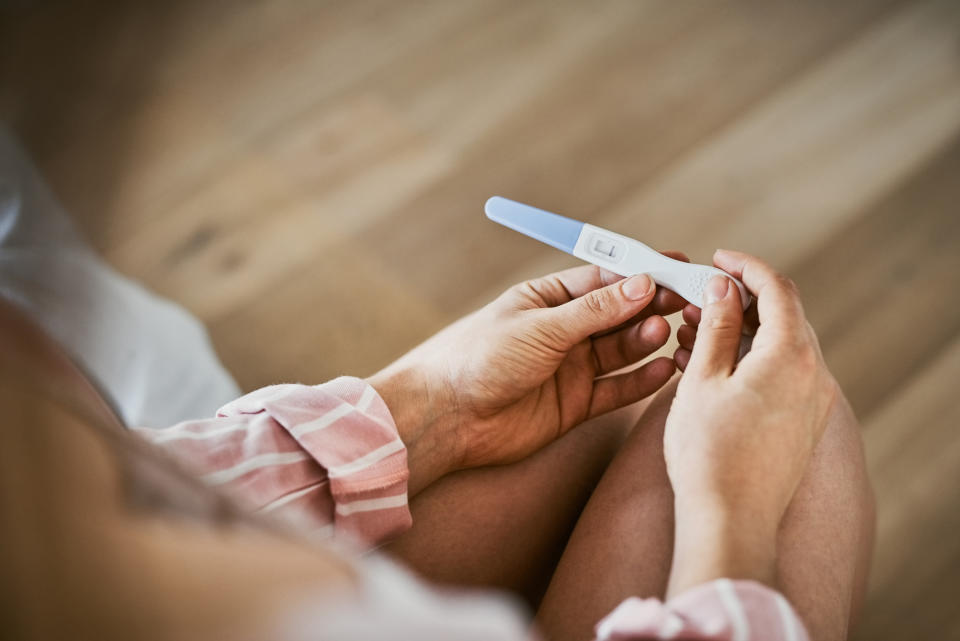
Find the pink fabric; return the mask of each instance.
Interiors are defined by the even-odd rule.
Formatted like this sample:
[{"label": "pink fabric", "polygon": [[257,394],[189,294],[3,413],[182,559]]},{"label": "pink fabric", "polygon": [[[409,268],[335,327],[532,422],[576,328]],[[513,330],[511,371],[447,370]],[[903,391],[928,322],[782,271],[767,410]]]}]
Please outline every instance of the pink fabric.
[{"label": "pink fabric", "polygon": [[[186,467],[243,504],[294,521],[320,536],[343,536],[373,547],[411,527],[407,498],[407,454],[387,406],[371,386],[359,378],[342,377],[322,385],[308,386],[293,384],[269,386],[232,401],[219,410],[217,418],[184,422],[165,430],[137,429],[138,433],[180,460]],[[669,639],[728,641],[809,641],[805,627],[782,595],[758,583],[720,579],[692,589],[665,603],[657,599],[628,598],[596,626],[597,641]],[[425,623],[418,614],[418,625]]]},{"label": "pink fabric", "polygon": [[410,528],[411,520],[407,502],[407,470],[406,451],[387,406],[371,386],[359,378],[342,377],[318,386],[291,384],[267,386],[231,402],[220,409],[216,418],[184,422],[165,430],[135,429],[138,434],[164,449],[193,472],[249,508],[271,513],[305,528],[320,537],[342,536],[372,547]]},{"label": "pink fabric", "polygon": [[658,599],[628,598],[596,626],[596,641],[635,641],[653,639],[704,640],[717,641],[810,641],[806,629],[792,608],[781,594],[756,582],[719,579],[691,589],[664,603]]}]

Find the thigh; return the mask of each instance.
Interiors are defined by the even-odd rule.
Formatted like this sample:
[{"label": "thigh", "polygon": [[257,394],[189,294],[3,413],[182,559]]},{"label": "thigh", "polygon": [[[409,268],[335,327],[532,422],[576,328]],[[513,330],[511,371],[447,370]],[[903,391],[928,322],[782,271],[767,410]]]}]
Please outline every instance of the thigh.
[{"label": "thigh", "polygon": [[[668,580],[673,546],[673,496],[663,459],[662,444],[663,429],[675,389],[675,381],[658,394],[601,480],[572,535],[545,596],[537,618],[548,638],[555,640],[590,638],[593,625],[627,596],[664,597]],[[778,572],[781,589],[807,624],[814,640],[845,638],[848,624],[863,596],[872,543],[873,507],[858,425],[845,402],[839,402],[831,414],[827,428],[784,519],[778,539]]]},{"label": "thigh", "polygon": [[416,496],[410,505],[414,526],[384,549],[433,582],[462,586],[502,588],[521,595],[535,608],[566,545],[569,535],[604,471],[619,449],[643,408],[641,403],[585,423],[531,457],[511,465],[467,470],[448,475]]},{"label": "thigh", "polygon": [[599,483],[572,535],[537,615],[545,637],[554,640],[591,639],[594,624],[628,596],[663,596],[669,576],[673,542],[673,494],[667,475],[662,451],[663,429],[676,387],[676,379],[664,388],[649,405],[619,453]]}]

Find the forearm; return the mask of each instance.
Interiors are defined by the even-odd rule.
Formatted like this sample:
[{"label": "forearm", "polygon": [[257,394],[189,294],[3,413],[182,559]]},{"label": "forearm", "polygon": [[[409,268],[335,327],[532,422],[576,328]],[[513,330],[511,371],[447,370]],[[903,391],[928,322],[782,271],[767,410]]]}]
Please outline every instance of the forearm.
[{"label": "forearm", "polygon": [[680,498],[675,503],[676,518],[673,561],[668,588],[668,597],[672,597],[692,587],[719,578],[752,580],[776,588],[776,543],[777,521],[761,510],[733,509],[708,501],[691,501]]}]

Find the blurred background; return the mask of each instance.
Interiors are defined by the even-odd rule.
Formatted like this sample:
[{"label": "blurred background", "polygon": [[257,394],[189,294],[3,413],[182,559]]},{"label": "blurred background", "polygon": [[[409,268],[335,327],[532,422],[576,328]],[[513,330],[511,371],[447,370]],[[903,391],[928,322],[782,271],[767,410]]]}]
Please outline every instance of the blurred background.
[{"label": "blurred background", "polygon": [[613,229],[658,247],[685,250],[696,262],[709,262],[714,247],[738,248],[766,258],[797,280],[829,363],[862,420],[879,503],[879,535],[869,600],[857,639],[960,638],[960,402],[960,3],[954,0],[755,2],[360,1],[286,2],[18,2],[0,8],[0,117],[13,127],[93,244],[116,268],[186,306],[206,322],[223,360],[245,389],[280,381],[318,382],[343,373],[368,375],[425,337],[520,280],[576,264],[570,257],[486,221],[481,210],[486,198],[497,193]]}]

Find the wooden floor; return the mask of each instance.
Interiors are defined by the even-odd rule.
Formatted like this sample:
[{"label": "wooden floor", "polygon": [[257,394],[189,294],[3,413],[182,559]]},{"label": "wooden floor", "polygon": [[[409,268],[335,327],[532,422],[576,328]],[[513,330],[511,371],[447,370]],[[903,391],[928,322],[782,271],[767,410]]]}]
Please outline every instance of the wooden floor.
[{"label": "wooden floor", "polygon": [[181,302],[206,321],[224,360],[245,388],[283,380],[317,382],[341,373],[368,374],[443,325],[481,304],[512,282],[575,263],[568,257],[485,221],[481,207],[488,195],[505,195],[606,226],[662,248],[679,248],[704,262],[716,246],[740,248],[766,257],[798,281],[830,364],[862,419],[879,502],[879,538],[869,603],[857,639],[960,639],[960,114],[960,4],[954,0],[814,2],[647,2],[374,1],[285,2],[218,3],[33,3],[33,7],[0,10],[0,114],[18,130],[60,196],[110,262],[163,294]]}]

